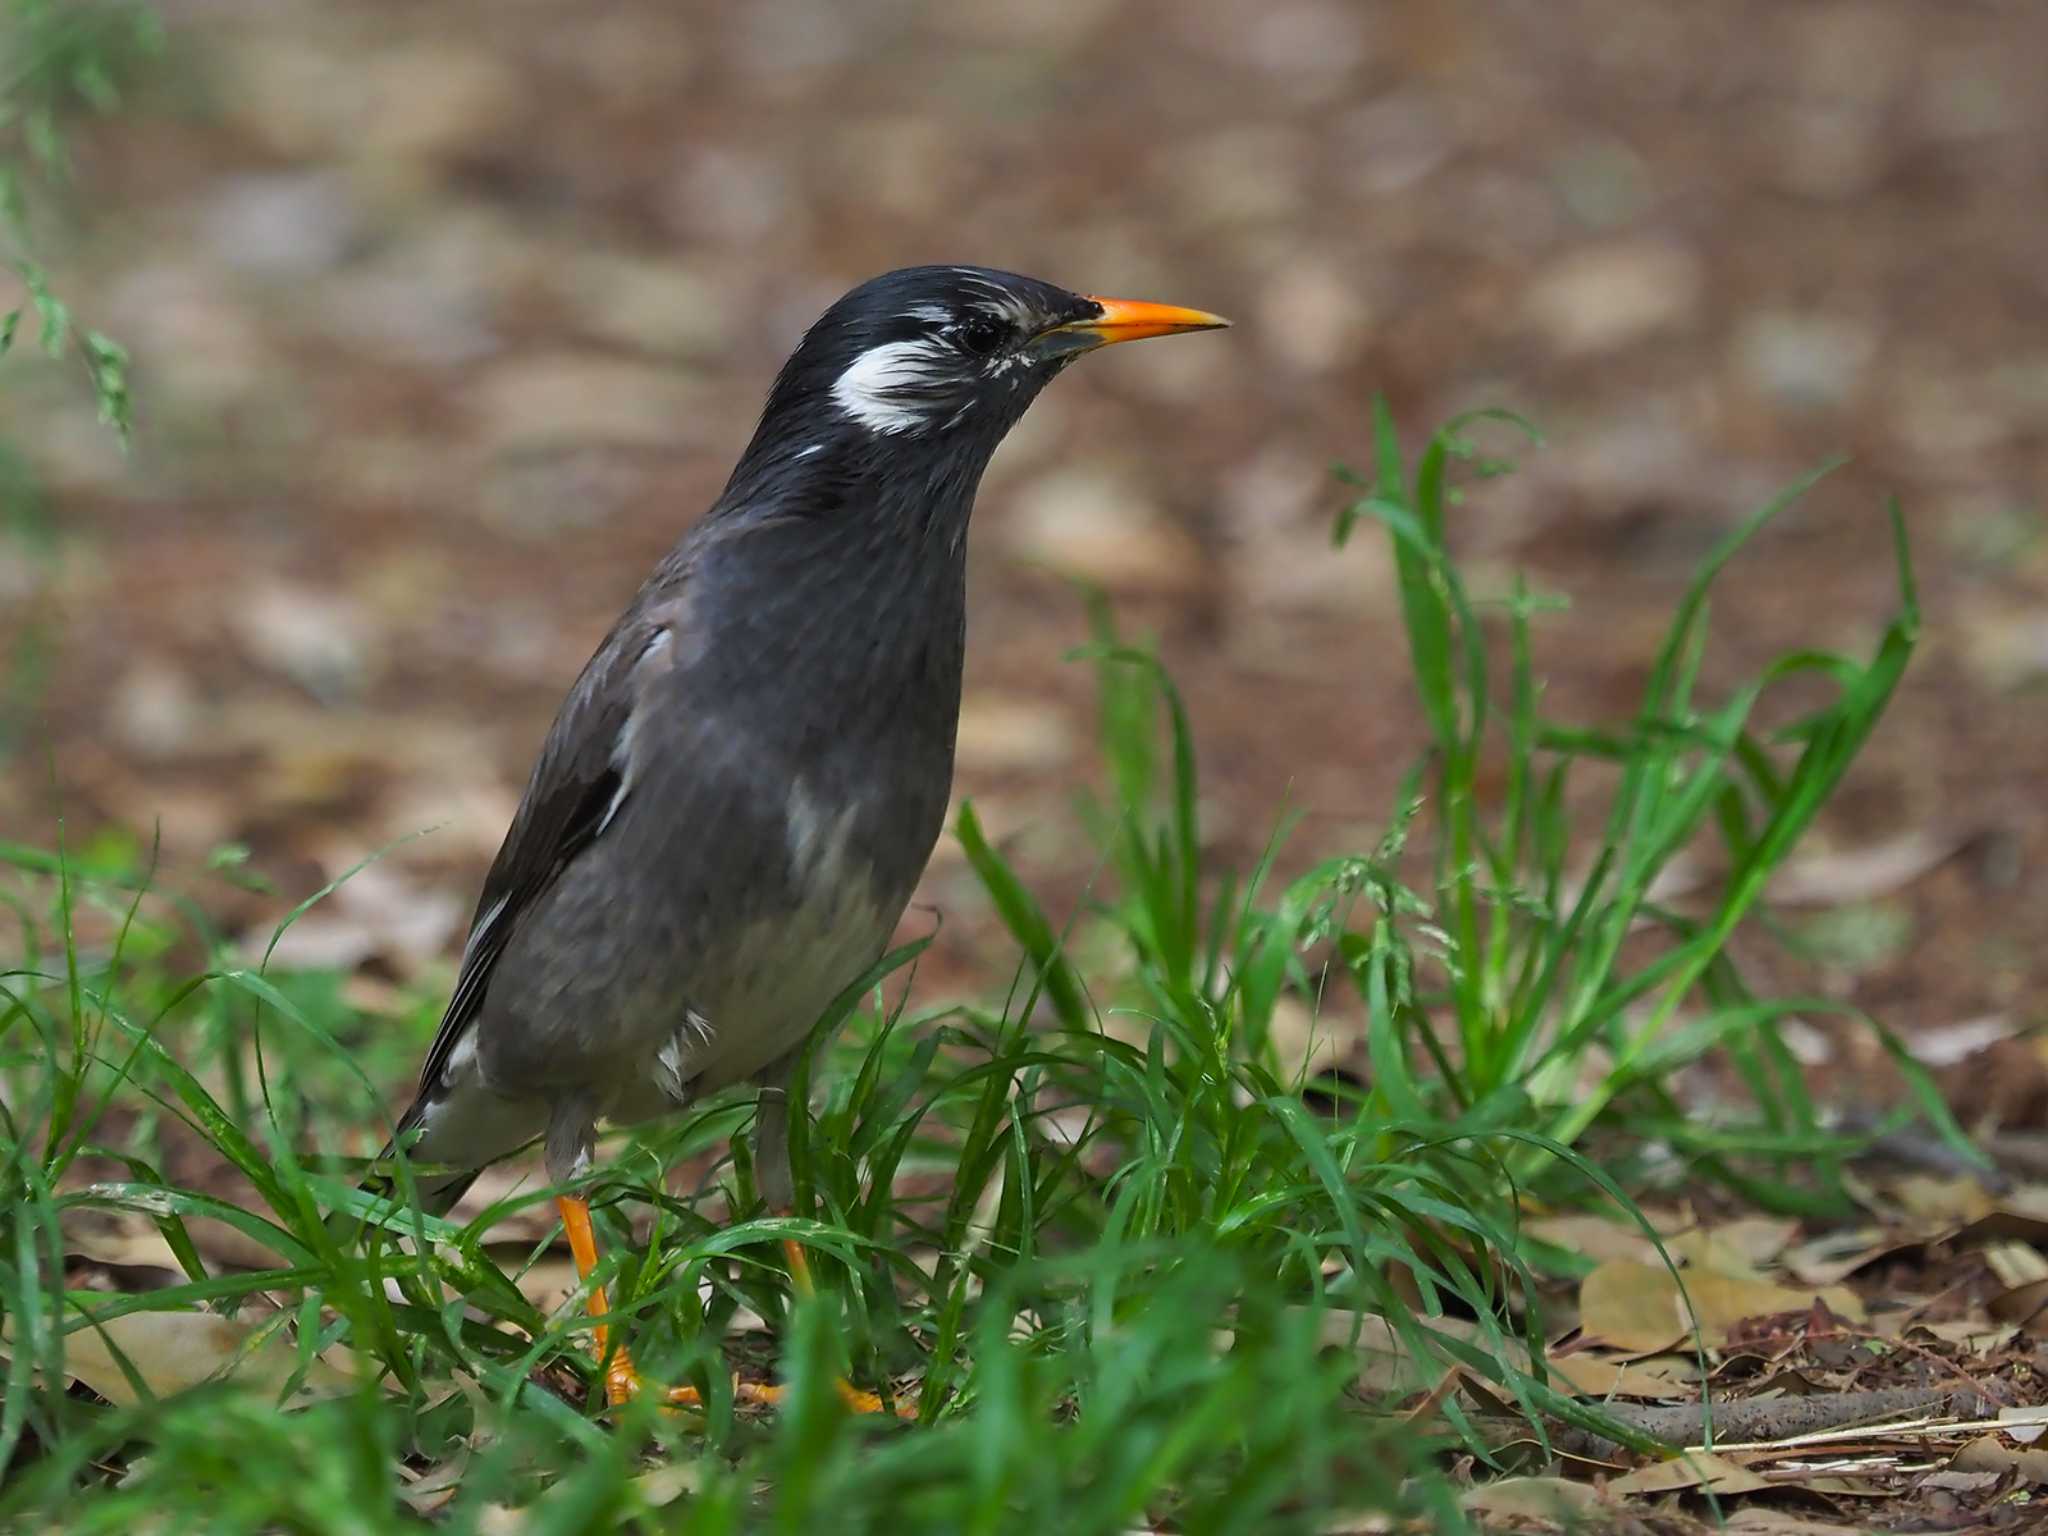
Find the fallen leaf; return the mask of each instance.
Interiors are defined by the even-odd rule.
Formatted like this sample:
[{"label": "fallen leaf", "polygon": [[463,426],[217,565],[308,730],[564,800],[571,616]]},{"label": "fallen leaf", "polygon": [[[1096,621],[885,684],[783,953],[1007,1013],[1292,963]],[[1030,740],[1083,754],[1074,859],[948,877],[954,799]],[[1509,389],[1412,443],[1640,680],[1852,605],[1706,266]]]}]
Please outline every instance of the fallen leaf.
[{"label": "fallen leaf", "polygon": [[1798,1288],[1701,1269],[1683,1271],[1685,1288],[1682,1296],[1677,1278],[1664,1268],[1617,1260],[1604,1263],[1583,1280],[1580,1292],[1581,1326],[1585,1339],[1634,1353],[1661,1352],[1690,1337],[1695,1323],[1706,1346],[1713,1349],[1726,1342],[1734,1326],[1748,1319],[1809,1310],[1817,1298],[1840,1316],[1859,1321],[1865,1316],[1861,1302],[1846,1287]]},{"label": "fallen leaf", "polygon": [[1517,1477],[1475,1486],[1459,1499],[1463,1510],[1503,1519],[1542,1520],[1574,1524],[1579,1516],[1593,1510],[1601,1501],[1600,1494],[1592,1485],[1554,1477]]},{"label": "fallen leaf", "polygon": [[1716,1245],[1739,1254],[1752,1265],[1763,1266],[1775,1263],[1785,1251],[1798,1232],[1800,1223],[1797,1218],[1781,1218],[1765,1216],[1749,1216],[1721,1223],[1710,1229],[1708,1234]]},{"label": "fallen leaf", "polygon": [[1721,1530],[1734,1536],[1853,1536],[1854,1527],[1846,1529],[1838,1522],[1818,1520],[1758,1505],[1750,1505],[1736,1512],[1721,1526]]},{"label": "fallen leaf", "polygon": [[468,1468],[469,1457],[466,1453],[440,1464],[416,1476],[401,1462],[397,1495],[416,1515],[430,1515],[452,1502],[460,1490],[461,1480]]},{"label": "fallen leaf", "polygon": [[1946,1470],[1929,1474],[1920,1480],[1917,1488],[1944,1490],[1952,1492],[1972,1493],[1985,1491],[1998,1485],[2005,1474],[1994,1470],[1972,1471]]},{"label": "fallen leaf", "polygon": [[2048,1483],[2048,1450],[2008,1447],[1997,1435],[1987,1434],[1970,1442],[1958,1451],[1951,1464],[1954,1468],[1965,1471],[1992,1471],[2000,1473],[2015,1473],[2028,1484],[2038,1486]]},{"label": "fallen leaf", "polygon": [[1528,1235],[1561,1248],[1598,1260],[1623,1259],[1647,1264],[1659,1262],[1656,1246],[1637,1228],[1587,1214],[1567,1214],[1526,1220],[1523,1229]]},{"label": "fallen leaf", "polygon": [[1969,837],[1956,831],[1916,827],[1885,842],[1851,850],[1806,855],[1783,865],[1769,883],[1768,899],[1776,905],[1832,907],[1894,894],[1940,865],[1962,848]]},{"label": "fallen leaf", "polygon": [[1997,1415],[2002,1427],[2002,1433],[2022,1445],[2032,1445],[2048,1432],[2048,1406],[2002,1407]]},{"label": "fallen leaf", "polygon": [[[162,1399],[223,1375],[270,1392],[281,1391],[300,1365],[298,1348],[269,1321],[257,1325],[213,1314],[192,1312],[145,1312],[128,1314],[70,1334],[65,1338],[64,1371],[116,1406],[133,1406],[141,1402],[120,1362],[124,1357],[154,1397]],[[294,1403],[347,1394],[357,1388],[346,1351],[337,1348],[314,1360],[292,1397]],[[11,1326],[0,1339],[11,1343]]]},{"label": "fallen leaf", "polygon": [[108,1213],[112,1220],[81,1221],[66,1219],[62,1241],[67,1254],[112,1267],[146,1267],[182,1274],[182,1269],[167,1240],[153,1222],[128,1212]]},{"label": "fallen leaf", "polygon": [[1998,1280],[2009,1289],[2048,1279],[2048,1257],[2029,1244],[2007,1242],[1990,1245],[1983,1254],[1987,1266]]},{"label": "fallen leaf", "polygon": [[1917,1029],[1904,1039],[1909,1054],[1923,1065],[1938,1069],[1957,1065],[2016,1034],[2018,1028],[2010,1015],[1994,1014],[1942,1026]]},{"label": "fallen leaf", "polygon": [[685,1494],[698,1492],[703,1481],[701,1465],[693,1462],[672,1461],[631,1479],[632,1486],[647,1505],[656,1508],[666,1506]]},{"label": "fallen leaf", "polygon": [[2038,1336],[2048,1331],[2048,1278],[2029,1282],[2004,1292],[1987,1302],[1987,1310],[1993,1318],[2016,1326],[2031,1335]]},{"label": "fallen leaf", "polygon": [[2028,1184],[2011,1189],[2000,1195],[1988,1211],[1976,1217],[1954,1234],[1957,1241],[1965,1243],[1998,1237],[2048,1247],[2048,1186]]},{"label": "fallen leaf", "polygon": [[1823,1234],[1787,1250],[1781,1257],[1782,1266],[1793,1279],[1808,1285],[1832,1285],[1891,1254],[1922,1245],[1926,1239],[1904,1232],[1872,1226]]},{"label": "fallen leaf", "polygon": [[325,590],[267,580],[244,590],[226,612],[230,627],[254,662],[291,679],[324,703],[332,703],[360,691],[369,671],[372,628],[354,601]]},{"label": "fallen leaf", "polygon": [[[455,936],[465,908],[454,892],[417,883],[387,864],[374,862],[358,867],[322,900],[295,919],[273,942],[268,929],[253,932],[244,946],[245,959],[282,968],[348,970],[374,957],[390,958],[407,975],[441,956]],[[337,876],[347,871],[361,856],[356,854],[333,871]]]},{"label": "fallen leaf", "polygon": [[1742,1465],[1713,1453],[1696,1453],[1643,1467],[1609,1483],[1610,1492],[1618,1494],[1648,1494],[1698,1489],[1724,1495],[1761,1491],[1773,1487],[1773,1483]]},{"label": "fallen leaf", "polygon": [[1584,1354],[1551,1356],[1546,1362],[1552,1374],[1562,1379],[1578,1394],[1601,1399],[1616,1397],[1667,1400],[1692,1396],[1692,1388],[1629,1362]]},{"label": "fallen leaf", "polygon": [[2020,1333],[2018,1327],[2011,1324],[1996,1324],[1981,1318],[1967,1317],[1933,1322],[1915,1322],[1906,1330],[1909,1334],[1923,1332],[1943,1342],[1960,1345],[1976,1353],[1987,1355],[2004,1348]]},{"label": "fallen leaf", "polygon": [[1911,1215],[1927,1222],[1948,1222],[1957,1225],[1979,1221],[1993,1214],[2000,1206],[1974,1177],[1938,1178],[1923,1174],[1905,1176],[1889,1187],[1892,1197]]},{"label": "fallen leaf", "polygon": [[1665,1245],[1672,1259],[1682,1265],[1748,1279],[1762,1279],[1761,1265],[1767,1264],[1783,1251],[1797,1225],[1796,1221],[1774,1222],[1766,1220],[1752,1223],[1731,1223],[1715,1230],[1698,1229],[1672,1237]]}]

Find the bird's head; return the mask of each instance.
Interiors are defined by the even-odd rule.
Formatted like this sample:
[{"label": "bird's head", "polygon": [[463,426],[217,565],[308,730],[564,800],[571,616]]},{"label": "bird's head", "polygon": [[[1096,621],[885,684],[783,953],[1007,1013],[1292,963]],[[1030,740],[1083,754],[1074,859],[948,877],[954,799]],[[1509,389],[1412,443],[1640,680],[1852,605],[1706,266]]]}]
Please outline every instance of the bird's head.
[{"label": "bird's head", "polygon": [[1161,304],[1086,296],[1018,274],[970,266],[925,266],[888,272],[855,288],[831,306],[806,334],[775,382],[748,458],[758,468],[792,466],[817,456],[833,466],[884,475],[915,473],[929,484],[941,468],[964,473],[969,492],[991,453],[1049,379],[1082,353],[1113,343],[1228,325],[1218,315]]}]

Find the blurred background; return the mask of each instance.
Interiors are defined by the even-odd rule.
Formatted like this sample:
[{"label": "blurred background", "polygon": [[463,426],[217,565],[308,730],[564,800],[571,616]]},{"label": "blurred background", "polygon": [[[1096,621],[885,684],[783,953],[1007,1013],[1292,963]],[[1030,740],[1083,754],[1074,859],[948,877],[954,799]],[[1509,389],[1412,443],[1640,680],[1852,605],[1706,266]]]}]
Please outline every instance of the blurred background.
[{"label": "blurred background", "polygon": [[[607,0],[161,0],[169,44],[112,116],[76,126],[73,187],[41,208],[38,250],[79,315],[133,352],[137,441],[125,460],[72,369],[17,353],[0,366],[0,638],[6,649],[0,839],[147,849],[226,926],[256,933],[377,848],[408,839],[291,930],[287,957],[348,972],[358,996],[445,985],[470,905],[560,694],[649,566],[723,483],[774,369],[822,305],[876,270],[935,259],[1007,266],[1078,288],[1214,308],[1239,320],[1228,336],[1115,352],[1063,377],[996,459],[972,537],[970,664],[957,783],[1057,912],[1083,895],[1096,864],[1071,798],[1094,773],[1092,678],[1062,655],[1088,633],[1076,579],[1107,590],[1126,631],[1151,637],[1188,695],[1218,852],[1248,864],[1285,808],[1303,813],[1295,857],[1372,846],[1422,737],[1381,540],[1330,551],[1334,462],[1369,459],[1371,399],[1384,393],[1412,446],[1455,410],[1508,405],[1540,423],[1549,442],[1470,500],[1451,535],[1480,592],[1506,592],[1514,571],[1574,602],[1537,629],[1549,706],[1565,718],[1625,719],[1691,568],[1743,513],[1834,452],[1855,457],[1738,562],[1718,594],[1707,678],[1726,685],[1790,646],[1866,649],[1896,602],[1882,501],[1900,496],[1919,558],[1929,629],[1908,685],[1815,838],[1807,875],[1832,911],[1799,931],[1827,986],[1905,1030],[2014,1032],[2038,1020],[2048,931],[2048,504],[2048,9],[2032,0],[1723,0],[1709,7],[1621,0],[1037,0]],[[919,999],[1001,988],[1012,960],[949,834],[919,898],[946,918]]]}]

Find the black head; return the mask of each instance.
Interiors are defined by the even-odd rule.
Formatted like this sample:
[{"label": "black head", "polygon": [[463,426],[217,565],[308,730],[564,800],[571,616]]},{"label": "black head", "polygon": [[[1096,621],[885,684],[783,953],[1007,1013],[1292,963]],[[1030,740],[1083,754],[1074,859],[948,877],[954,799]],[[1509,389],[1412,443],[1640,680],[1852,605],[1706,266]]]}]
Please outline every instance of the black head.
[{"label": "black head", "polygon": [[816,458],[838,476],[952,486],[964,480],[967,495],[994,449],[1048,380],[1081,353],[1118,341],[1217,327],[1229,323],[1202,311],[1081,295],[1023,275],[978,267],[928,266],[895,270],[858,286],[832,305],[807,333],[777,378],[737,480],[779,474]]}]

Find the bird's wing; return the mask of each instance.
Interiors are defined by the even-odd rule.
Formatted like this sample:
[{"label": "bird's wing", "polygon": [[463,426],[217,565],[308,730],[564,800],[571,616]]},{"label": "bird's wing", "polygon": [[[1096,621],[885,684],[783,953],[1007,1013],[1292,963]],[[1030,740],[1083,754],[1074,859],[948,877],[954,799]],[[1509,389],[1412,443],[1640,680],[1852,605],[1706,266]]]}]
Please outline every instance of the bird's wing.
[{"label": "bird's wing", "polygon": [[678,581],[634,604],[595,653],[566,698],[550,730],[508,833],[484,884],[451,998],[420,1075],[421,1098],[433,1096],[456,1046],[476,1018],[498,957],[524,914],[567,865],[593,842],[616,812],[630,786],[631,746],[636,713],[652,679],[671,667],[677,631],[686,618]]}]

